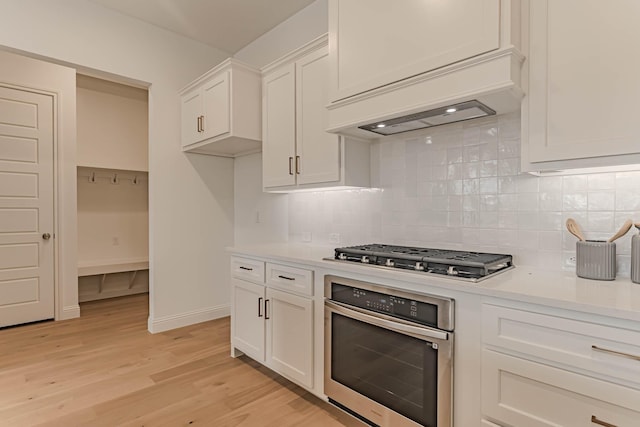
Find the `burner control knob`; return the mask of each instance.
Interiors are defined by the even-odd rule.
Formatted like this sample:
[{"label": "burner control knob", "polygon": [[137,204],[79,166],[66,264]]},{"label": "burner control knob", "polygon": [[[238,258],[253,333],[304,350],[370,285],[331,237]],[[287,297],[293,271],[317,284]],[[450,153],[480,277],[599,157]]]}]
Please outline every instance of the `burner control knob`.
[{"label": "burner control knob", "polygon": [[365,256],[362,256],[361,261],[363,263],[368,263],[370,262],[369,257]]},{"label": "burner control knob", "polygon": [[418,271],[424,271],[424,266],[422,262],[416,262],[414,269]]},{"label": "burner control knob", "polygon": [[456,270],[454,266],[449,266],[447,272],[448,275],[458,275],[458,271]]},{"label": "burner control knob", "polygon": [[346,260],[347,259],[347,255],[345,253],[341,253],[338,255],[338,259],[342,260]]},{"label": "burner control knob", "polygon": [[395,264],[393,259],[387,259],[385,265],[389,267],[393,267]]}]

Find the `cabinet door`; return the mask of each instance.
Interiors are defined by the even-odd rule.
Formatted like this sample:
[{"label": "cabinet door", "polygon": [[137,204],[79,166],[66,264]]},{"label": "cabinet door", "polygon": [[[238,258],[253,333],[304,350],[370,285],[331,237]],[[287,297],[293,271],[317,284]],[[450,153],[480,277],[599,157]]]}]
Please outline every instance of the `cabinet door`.
[{"label": "cabinet door", "polygon": [[640,27],[636,24],[640,13],[640,3],[636,0],[622,0],[614,2],[603,2],[596,0],[574,0],[552,1],[537,0],[530,2],[530,34],[528,114],[523,116],[523,121],[528,117],[528,139],[529,162],[556,161],[640,153],[640,122],[637,117],[637,105],[640,94],[638,79],[640,72],[640,57],[636,54],[640,49]]},{"label": "cabinet door", "polygon": [[232,343],[236,348],[257,361],[261,362],[265,362],[265,338],[264,305],[265,287],[241,280],[232,279],[233,289],[233,316]]},{"label": "cabinet door", "polygon": [[308,55],[296,63],[296,125],[297,184],[311,184],[336,181],[340,180],[340,163],[339,136],[325,131],[328,126],[328,111],[326,107],[328,100],[328,74],[329,70],[328,53],[328,48],[323,48]]},{"label": "cabinet door", "polygon": [[267,292],[268,307],[267,312],[267,363],[270,367],[302,385],[309,388],[313,387],[313,303],[311,299],[297,296],[269,288]]},{"label": "cabinet door", "polygon": [[202,139],[214,138],[230,131],[230,85],[229,72],[225,72],[204,84],[202,88],[203,117],[202,126]]},{"label": "cabinet door", "polygon": [[263,82],[263,187],[270,187],[295,185],[295,167],[294,163],[295,157],[295,64],[291,63],[277,70],[264,77]]},{"label": "cabinet door", "polygon": [[404,79],[499,48],[500,0],[407,0],[392,2],[385,0],[366,0],[366,7],[361,0],[330,0],[329,5],[329,25],[332,72],[332,85],[331,102],[341,99]]},{"label": "cabinet door", "polygon": [[181,128],[182,126],[181,138],[182,146],[187,146],[202,140],[202,134],[200,131],[199,121],[198,119],[202,112],[202,98],[200,90],[195,90],[182,96],[181,103]]}]

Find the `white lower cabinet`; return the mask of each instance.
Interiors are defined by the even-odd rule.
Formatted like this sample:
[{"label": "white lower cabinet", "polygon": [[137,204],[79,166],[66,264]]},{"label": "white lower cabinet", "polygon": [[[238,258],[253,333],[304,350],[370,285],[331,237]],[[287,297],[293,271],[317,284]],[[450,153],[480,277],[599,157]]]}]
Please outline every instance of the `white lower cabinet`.
[{"label": "white lower cabinet", "polygon": [[[300,385],[309,389],[313,387],[314,368],[313,361],[313,310],[312,287],[310,295],[301,295],[273,288],[268,279],[262,283],[253,283],[247,280],[255,280],[256,261],[233,256],[231,264],[233,270],[253,279],[238,278],[237,273],[232,279],[232,347]],[[298,272],[300,276],[288,281],[289,275],[279,274],[275,278],[285,277],[284,281],[291,282],[312,276],[313,271],[267,263],[269,271]],[[246,271],[240,267],[253,268]]]},{"label": "white lower cabinet", "polygon": [[616,326],[614,320],[605,318],[599,320],[572,318],[570,313],[535,312],[535,307],[516,308],[483,303],[482,402],[483,416],[505,426],[542,427],[560,426],[571,427],[586,426],[635,427],[640,425],[640,357],[639,351],[640,325],[626,323]]},{"label": "white lower cabinet", "polygon": [[260,362],[265,362],[265,333],[264,310],[265,288],[264,286],[236,279],[232,279],[233,291],[233,343],[234,347],[243,352],[248,356]]},{"label": "white lower cabinet", "polygon": [[267,288],[266,300],[267,304],[266,314],[267,318],[267,343],[266,347],[267,363],[271,368],[289,378],[310,389],[313,385],[313,303],[311,299],[294,295],[274,289]]}]

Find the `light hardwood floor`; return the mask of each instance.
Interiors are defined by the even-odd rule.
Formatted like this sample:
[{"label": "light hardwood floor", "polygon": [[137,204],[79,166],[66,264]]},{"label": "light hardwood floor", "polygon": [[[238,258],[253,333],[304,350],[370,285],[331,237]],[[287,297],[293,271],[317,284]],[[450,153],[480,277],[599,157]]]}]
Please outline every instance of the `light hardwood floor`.
[{"label": "light hardwood floor", "polygon": [[295,426],[316,427],[363,426],[363,424],[246,357],[234,359],[229,356],[229,318],[221,319],[158,334],[149,334],[146,329],[148,299],[146,294],[81,304],[82,318],[65,321],[35,324],[0,330],[0,426],[106,426],[270,426],[277,427]]}]

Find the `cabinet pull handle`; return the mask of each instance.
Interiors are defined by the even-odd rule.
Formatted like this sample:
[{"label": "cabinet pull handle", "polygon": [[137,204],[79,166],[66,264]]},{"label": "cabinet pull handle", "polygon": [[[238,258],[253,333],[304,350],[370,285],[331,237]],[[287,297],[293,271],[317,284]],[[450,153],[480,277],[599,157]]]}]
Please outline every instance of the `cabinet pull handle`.
[{"label": "cabinet pull handle", "polygon": [[597,424],[606,427],[617,427],[616,425],[600,420],[594,415],[591,416],[591,421],[593,424]]},{"label": "cabinet pull handle", "polygon": [[295,281],[295,278],[285,276],[281,275],[279,275],[278,278],[279,278],[291,281]]},{"label": "cabinet pull handle", "polygon": [[632,354],[617,351],[609,349],[599,347],[595,345],[591,345],[592,350],[607,353],[614,355],[631,359],[636,361],[640,361],[640,356]]},{"label": "cabinet pull handle", "polygon": [[293,175],[293,168],[292,164],[293,160],[293,157],[289,157],[289,175]]},{"label": "cabinet pull handle", "polygon": [[204,120],[205,116],[203,115],[204,116],[200,116],[200,123],[201,131],[203,132],[205,131],[204,124]]},{"label": "cabinet pull handle", "polygon": [[261,297],[259,297],[258,300],[258,317],[262,317],[263,315],[261,311],[262,306],[262,302],[263,298]]},{"label": "cabinet pull handle", "polygon": [[268,315],[268,307],[269,299],[265,299],[264,304],[264,312],[265,320],[269,320],[271,318]]},{"label": "cabinet pull handle", "polygon": [[201,131],[201,126],[200,121],[201,117],[199,115],[197,118],[197,132],[200,133]]},{"label": "cabinet pull handle", "polygon": [[253,268],[246,267],[242,266],[238,267],[243,270],[249,271],[253,271]]},{"label": "cabinet pull handle", "polygon": [[296,174],[300,174],[300,156],[296,156],[295,167]]}]

